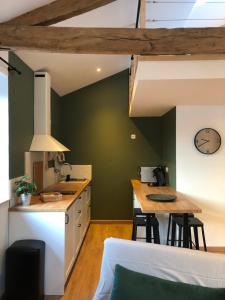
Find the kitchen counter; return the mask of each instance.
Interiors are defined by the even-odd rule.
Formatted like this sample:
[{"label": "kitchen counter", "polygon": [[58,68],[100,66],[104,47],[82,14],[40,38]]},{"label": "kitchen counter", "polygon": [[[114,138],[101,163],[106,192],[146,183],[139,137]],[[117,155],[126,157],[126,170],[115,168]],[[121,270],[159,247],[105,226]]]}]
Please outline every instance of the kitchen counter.
[{"label": "kitchen counter", "polygon": [[[159,214],[170,213],[168,214],[175,213],[183,214],[183,247],[188,248],[189,246],[189,234],[188,217],[188,213],[201,213],[201,209],[194,203],[192,201],[191,197],[177,191],[173,188],[169,186],[149,186],[145,183],[141,183],[140,180],[131,180],[133,188],[133,192],[137,201],[138,201],[141,208],[142,212],[147,214],[146,225],[146,231],[151,230],[150,222],[151,218],[150,214],[156,213]],[[175,201],[169,202],[164,202],[149,200],[146,196],[150,194],[167,194],[171,195],[176,196]],[[151,238],[148,234],[146,238],[147,242],[151,242]]]},{"label": "kitchen counter", "polygon": [[31,203],[29,206],[25,206],[17,205],[9,209],[9,211],[34,212],[66,212],[74,202],[78,199],[80,195],[85,189],[88,185],[90,185],[91,180],[87,180],[83,182],[69,182],[59,183],[49,186],[46,190],[45,188],[45,192],[58,191],[69,190],[73,190],[77,192],[73,195],[63,195],[63,196],[62,200],[53,202],[46,202],[46,203],[41,201],[40,196],[32,196]]},{"label": "kitchen counter", "polygon": [[[197,205],[193,203],[189,196],[182,193],[178,192],[173,188],[169,186],[149,186],[145,183],[143,183],[139,180],[132,179],[131,182],[133,189],[133,191],[139,203],[143,213],[197,213],[201,213],[202,211]],[[168,194],[176,196],[176,200],[172,202],[162,202],[154,201],[146,199],[147,194]]]},{"label": "kitchen counter", "polygon": [[82,182],[62,182],[50,186],[44,191],[76,191],[75,195],[63,195],[62,201],[42,203],[39,196],[32,197],[31,205],[26,207],[18,205],[10,209],[9,216],[9,245],[13,244],[15,241],[27,239],[41,240],[45,242],[46,246],[45,255],[45,274],[44,295],[63,295],[66,283],[77,257],[90,223],[91,209],[91,194],[90,179]]}]

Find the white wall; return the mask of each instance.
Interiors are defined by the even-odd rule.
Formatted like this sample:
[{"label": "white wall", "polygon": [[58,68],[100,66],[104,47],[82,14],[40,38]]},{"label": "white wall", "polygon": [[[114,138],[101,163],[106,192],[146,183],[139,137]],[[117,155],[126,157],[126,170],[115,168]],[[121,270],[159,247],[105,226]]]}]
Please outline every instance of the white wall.
[{"label": "white wall", "polygon": [[[196,203],[202,208],[203,213],[198,216],[204,222],[206,229],[206,237],[208,246],[215,246],[225,247],[225,106],[178,106],[176,116],[176,156],[177,178],[177,190],[185,193],[191,196]],[[210,127],[215,129],[220,133],[222,141],[221,148],[214,155],[205,155],[200,153],[194,146],[194,137],[198,130],[206,127]]]},{"label": "white wall", "polygon": [[0,164],[1,168],[0,177],[1,188],[0,199],[0,203],[4,202],[9,199],[9,163],[8,165],[9,157],[9,151],[8,146],[9,140],[8,135],[9,137],[8,130],[8,75],[4,73],[0,70],[0,138],[1,142],[0,153]]},{"label": "white wall", "polygon": [[7,202],[0,204],[0,298],[3,293],[4,289],[4,270],[5,250],[8,246],[8,211],[9,203],[7,200]]},{"label": "white wall", "polygon": [[[4,64],[1,60],[0,63],[0,72],[5,73],[3,74],[8,74],[8,70],[6,64]],[[6,51],[2,51],[1,50],[0,55],[4,60],[8,61],[8,52]]]},{"label": "white wall", "polygon": [[[8,212],[9,202],[7,201],[8,202],[0,203],[0,298],[2,294],[4,289],[4,267],[5,251],[8,245]],[[1,74],[5,74],[6,77],[8,73],[7,68],[7,67],[4,63],[0,62],[0,72]],[[2,202],[9,199],[9,196],[6,189],[5,192],[0,194],[0,202]],[[0,158],[0,161],[2,165],[1,159],[5,160],[5,162],[7,162],[7,158],[6,156],[8,155],[6,147],[5,148],[3,154],[4,157]],[[0,56],[6,60],[8,61],[8,53],[6,52],[0,52]],[[2,188],[8,185],[8,184],[7,180],[3,179],[0,186],[2,190]],[[5,97],[5,93],[3,94],[4,90],[2,86],[1,90],[0,97],[1,99],[1,95]],[[9,171],[5,170],[1,170],[2,174],[7,175],[5,174]],[[1,142],[2,140],[2,136],[1,137]],[[3,82],[4,80],[0,81]],[[2,135],[3,132],[0,134]]]}]

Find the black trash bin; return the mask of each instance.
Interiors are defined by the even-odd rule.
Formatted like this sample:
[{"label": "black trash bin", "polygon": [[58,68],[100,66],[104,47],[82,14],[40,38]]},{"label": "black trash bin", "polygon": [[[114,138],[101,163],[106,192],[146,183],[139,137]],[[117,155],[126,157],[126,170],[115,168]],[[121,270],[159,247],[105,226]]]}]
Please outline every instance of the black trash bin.
[{"label": "black trash bin", "polygon": [[22,240],[14,242],[7,250],[6,253],[6,268],[5,291],[5,300],[42,300],[44,297],[44,275],[45,253],[45,242],[38,240]]}]

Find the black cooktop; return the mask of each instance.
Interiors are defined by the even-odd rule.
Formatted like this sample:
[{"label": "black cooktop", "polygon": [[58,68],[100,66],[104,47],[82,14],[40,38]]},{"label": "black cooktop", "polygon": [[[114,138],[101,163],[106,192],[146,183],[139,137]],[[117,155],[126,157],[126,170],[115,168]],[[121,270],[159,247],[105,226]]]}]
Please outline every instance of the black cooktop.
[{"label": "black cooktop", "polygon": [[70,175],[67,175],[65,181],[68,182],[80,182],[81,181],[82,182],[88,180],[85,178],[71,178]]}]

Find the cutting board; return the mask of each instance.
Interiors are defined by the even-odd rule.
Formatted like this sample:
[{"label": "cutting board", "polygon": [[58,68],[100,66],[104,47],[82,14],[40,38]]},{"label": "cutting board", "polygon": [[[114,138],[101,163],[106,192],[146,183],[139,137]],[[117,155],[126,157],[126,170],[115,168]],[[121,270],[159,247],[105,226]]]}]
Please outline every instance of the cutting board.
[{"label": "cutting board", "polygon": [[38,161],[33,163],[33,180],[35,183],[37,187],[37,193],[41,193],[39,192],[43,191],[43,161]]}]

